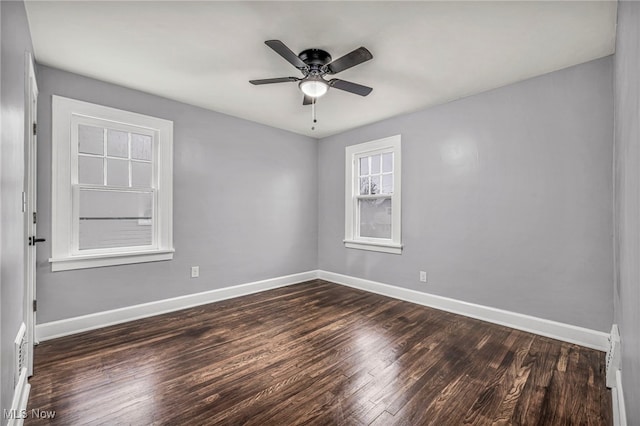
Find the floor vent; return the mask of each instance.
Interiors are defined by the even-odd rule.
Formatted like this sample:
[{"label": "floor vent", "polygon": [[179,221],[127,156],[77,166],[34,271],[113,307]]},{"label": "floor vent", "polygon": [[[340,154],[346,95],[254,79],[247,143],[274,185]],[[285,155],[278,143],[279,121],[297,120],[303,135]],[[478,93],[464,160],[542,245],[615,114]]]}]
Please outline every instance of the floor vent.
[{"label": "floor vent", "polygon": [[18,384],[22,370],[26,367],[26,351],[27,347],[26,332],[26,327],[24,323],[22,323],[19,330],[14,343],[14,358],[15,362],[14,367],[14,388]]},{"label": "floor vent", "polygon": [[606,357],[606,386],[610,388],[616,388],[616,373],[620,368],[620,336],[618,327],[615,323],[612,327],[609,339],[609,348]]}]

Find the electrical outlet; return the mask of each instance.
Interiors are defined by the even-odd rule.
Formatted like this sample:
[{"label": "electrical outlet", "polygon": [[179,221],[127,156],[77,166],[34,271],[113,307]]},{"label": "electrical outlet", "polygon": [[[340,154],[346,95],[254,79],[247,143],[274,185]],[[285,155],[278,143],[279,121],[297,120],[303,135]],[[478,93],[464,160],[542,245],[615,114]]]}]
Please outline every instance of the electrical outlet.
[{"label": "electrical outlet", "polygon": [[192,266],[191,269],[191,278],[198,278],[199,276],[199,266]]},{"label": "electrical outlet", "polygon": [[427,272],[425,271],[420,271],[419,278],[420,282],[422,282],[426,283],[427,281]]}]

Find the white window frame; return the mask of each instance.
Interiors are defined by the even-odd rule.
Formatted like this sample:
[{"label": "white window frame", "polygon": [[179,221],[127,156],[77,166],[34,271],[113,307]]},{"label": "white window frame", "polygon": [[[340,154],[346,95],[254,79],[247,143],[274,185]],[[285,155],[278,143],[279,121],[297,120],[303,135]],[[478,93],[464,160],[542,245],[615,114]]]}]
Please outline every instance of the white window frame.
[{"label": "white window frame", "polygon": [[[397,254],[402,254],[401,231],[401,134],[389,137],[346,147],[345,164],[345,236],[344,243],[346,248],[350,248]],[[360,157],[393,152],[393,193],[390,197],[392,205],[391,238],[375,238],[359,236],[360,225],[359,221],[358,200],[365,197],[359,195],[359,189],[358,162]]]},{"label": "white window frame", "polygon": [[[162,119],[54,95],[52,102],[52,256],[49,260],[52,266],[52,271],[58,271],[157,261],[172,260],[174,251],[172,217],[173,145],[173,122]],[[78,184],[77,180],[78,160],[77,132],[78,124],[92,124],[117,129],[153,135],[152,185],[155,196],[155,204],[153,208],[154,222],[152,245],[148,246],[108,248],[85,250],[78,250],[79,231],[76,218],[78,214]],[[128,192],[140,192],[139,188],[125,188],[121,191]],[[109,188],[95,186],[97,190],[109,190]]]}]

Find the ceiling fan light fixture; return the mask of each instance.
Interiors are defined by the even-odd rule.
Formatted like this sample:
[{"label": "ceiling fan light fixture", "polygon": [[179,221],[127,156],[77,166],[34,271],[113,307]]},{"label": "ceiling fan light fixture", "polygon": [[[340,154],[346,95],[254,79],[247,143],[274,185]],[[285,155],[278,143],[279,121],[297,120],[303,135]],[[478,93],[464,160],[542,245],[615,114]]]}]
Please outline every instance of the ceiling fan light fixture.
[{"label": "ceiling fan light fixture", "polygon": [[298,82],[300,90],[304,93],[303,105],[314,105],[316,99],[326,94],[330,87],[362,96],[367,96],[374,89],[362,85],[344,80],[333,78],[329,81],[324,80],[324,76],[336,74],[372,59],[373,55],[364,47],[360,47],[334,61],[329,53],[321,49],[306,49],[297,55],[280,40],[268,40],[264,43],[303,74],[303,78],[291,77],[269,78],[248,81],[254,85],[260,85],[290,82]]},{"label": "ceiling fan light fixture", "polygon": [[302,92],[306,95],[310,97],[317,98],[322,96],[327,93],[329,87],[327,83],[320,78],[309,78],[300,82],[299,86]]}]

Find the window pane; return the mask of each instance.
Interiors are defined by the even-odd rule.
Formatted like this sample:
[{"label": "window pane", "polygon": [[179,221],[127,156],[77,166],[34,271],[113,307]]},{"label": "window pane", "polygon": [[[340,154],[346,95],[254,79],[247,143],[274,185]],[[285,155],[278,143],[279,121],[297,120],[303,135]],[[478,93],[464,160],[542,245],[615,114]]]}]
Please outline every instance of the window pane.
[{"label": "window pane", "polygon": [[391,239],[391,198],[383,198],[385,199],[359,200],[360,235],[362,237],[382,238]]},{"label": "window pane", "polygon": [[360,164],[360,176],[367,175],[369,174],[369,164],[368,166],[369,161],[369,157],[363,157],[365,158],[360,158],[359,162]]},{"label": "window pane", "polygon": [[151,188],[152,176],[152,163],[131,162],[132,172],[132,186],[137,187],[144,187]]},{"label": "window pane", "polygon": [[370,194],[372,195],[379,194],[380,192],[380,176],[372,176],[371,179]]},{"label": "window pane", "polygon": [[393,170],[393,153],[386,153],[382,155],[382,172],[392,172]]},{"label": "window pane", "polygon": [[133,159],[148,160],[152,160],[152,150],[151,137],[146,135],[132,134],[131,135],[131,143],[132,157]]},{"label": "window pane", "polygon": [[360,178],[360,190],[359,195],[369,195],[369,178],[367,177],[363,178]]},{"label": "window pane", "polygon": [[107,184],[110,186],[120,186],[129,187],[129,160],[107,159]]},{"label": "window pane", "polygon": [[380,173],[381,160],[381,156],[379,153],[378,155],[374,155],[370,157],[371,159],[371,174],[376,174]]},{"label": "window pane", "polygon": [[116,130],[108,129],[107,132],[107,154],[111,156],[127,158],[129,157],[128,152],[128,133],[126,132]]},{"label": "window pane", "polygon": [[387,174],[382,176],[382,194],[393,194],[393,175],[391,174]]},{"label": "window pane", "polygon": [[104,184],[103,175],[103,158],[99,157],[92,157],[79,155],[78,158],[78,182],[82,184],[89,184],[102,185]]},{"label": "window pane", "polygon": [[153,210],[153,192],[144,193],[109,191],[81,189],[79,199],[79,250],[105,248],[151,245],[153,240],[152,236]]},{"label": "window pane", "polygon": [[103,128],[95,127],[94,126],[78,125],[78,147],[80,153],[103,155],[104,147],[104,135]]}]

